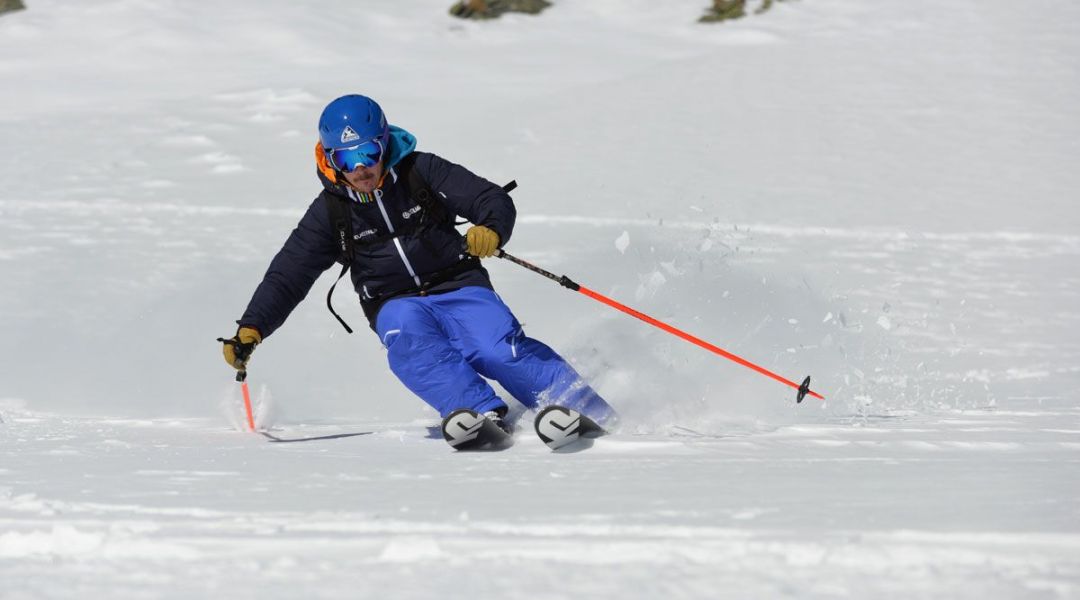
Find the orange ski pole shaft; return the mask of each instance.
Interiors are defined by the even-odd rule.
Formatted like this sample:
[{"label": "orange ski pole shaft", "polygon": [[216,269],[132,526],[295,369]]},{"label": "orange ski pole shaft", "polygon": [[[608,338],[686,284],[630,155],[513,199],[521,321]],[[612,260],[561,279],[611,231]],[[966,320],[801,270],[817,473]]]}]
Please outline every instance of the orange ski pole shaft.
[{"label": "orange ski pole shaft", "polygon": [[560,277],[505,252],[497,249],[496,256],[510,261],[557,282],[564,287],[568,288],[641,320],[700,347],[798,390],[796,401],[800,403],[808,395],[824,400],[823,396],[809,389],[810,377],[806,377],[800,385],[773,372],[690,334],[629,307],[574,282],[564,275]]},{"label": "orange ski pole shaft", "polygon": [[250,431],[255,432],[255,426],[248,384],[246,381],[246,371],[239,371],[236,378],[241,384],[242,392],[248,427]]}]

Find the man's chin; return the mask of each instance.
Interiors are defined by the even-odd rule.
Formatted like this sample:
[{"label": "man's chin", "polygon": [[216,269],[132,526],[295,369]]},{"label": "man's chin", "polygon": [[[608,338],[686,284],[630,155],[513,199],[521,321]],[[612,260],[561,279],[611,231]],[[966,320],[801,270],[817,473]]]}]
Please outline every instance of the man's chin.
[{"label": "man's chin", "polygon": [[362,193],[369,194],[373,192],[375,188],[374,182],[372,181],[370,182],[363,182],[358,184],[350,183],[350,186],[355,190]]}]

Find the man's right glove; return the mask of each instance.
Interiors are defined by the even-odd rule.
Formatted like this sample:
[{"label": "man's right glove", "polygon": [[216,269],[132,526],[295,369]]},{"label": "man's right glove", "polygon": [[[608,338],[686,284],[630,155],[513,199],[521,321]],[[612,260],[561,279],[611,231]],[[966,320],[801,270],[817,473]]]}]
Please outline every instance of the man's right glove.
[{"label": "man's right glove", "polygon": [[486,258],[492,256],[498,248],[500,241],[499,235],[491,229],[482,225],[474,225],[466,232],[467,252],[480,258]]},{"label": "man's right glove", "polygon": [[218,340],[223,342],[223,352],[225,360],[229,365],[241,371],[246,370],[246,365],[251,355],[255,348],[262,340],[260,333],[255,329],[251,327],[241,327],[235,336],[227,340],[220,338]]}]

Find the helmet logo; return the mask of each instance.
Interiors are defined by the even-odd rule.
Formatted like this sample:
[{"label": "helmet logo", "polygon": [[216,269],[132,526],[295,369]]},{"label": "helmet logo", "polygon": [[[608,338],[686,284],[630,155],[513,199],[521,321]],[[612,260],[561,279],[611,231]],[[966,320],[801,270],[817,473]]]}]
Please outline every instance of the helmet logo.
[{"label": "helmet logo", "polygon": [[360,139],[360,137],[351,126],[346,126],[341,136],[341,142],[344,143],[355,141]]}]

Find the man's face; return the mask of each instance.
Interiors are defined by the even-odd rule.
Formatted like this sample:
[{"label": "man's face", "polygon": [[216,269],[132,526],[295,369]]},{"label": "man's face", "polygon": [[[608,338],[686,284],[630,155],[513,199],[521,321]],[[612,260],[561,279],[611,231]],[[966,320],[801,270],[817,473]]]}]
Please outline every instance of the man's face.
[{"label": "man's face", "polygon": [[350,186],[359,192],[364,193],[370,193],[374,191],[378,184],[383,174],[383,163],[382,161],[371,167],[359,166],[354,170],[343,175]]}]

